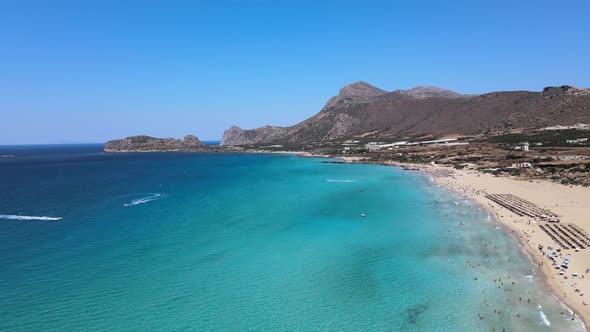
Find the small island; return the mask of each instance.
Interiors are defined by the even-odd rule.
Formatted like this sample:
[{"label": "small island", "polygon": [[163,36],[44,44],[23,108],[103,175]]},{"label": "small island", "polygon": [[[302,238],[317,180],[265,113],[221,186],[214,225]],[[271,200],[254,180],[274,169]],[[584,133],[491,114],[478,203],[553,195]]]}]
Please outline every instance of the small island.
[{"label": "small island", "polygon": [[143,135],[133,136],[122,139],[118,139],[109,141],[104,145],[104,152],[186,152],[202,152],[211,150],[194,135],[186,135],[183,139],[167,138],[159,138]]}]

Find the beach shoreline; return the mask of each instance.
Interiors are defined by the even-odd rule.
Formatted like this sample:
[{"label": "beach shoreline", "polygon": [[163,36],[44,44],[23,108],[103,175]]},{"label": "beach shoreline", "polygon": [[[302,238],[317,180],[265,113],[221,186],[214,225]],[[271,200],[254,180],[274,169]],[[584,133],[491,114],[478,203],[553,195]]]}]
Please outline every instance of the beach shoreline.
[{"label": "beach shoreline", "polygon": [[[533,265],[535,275],[541,282],[570,312],[563,315],[574,315],[586,331],[590,320],[590,300],[585,301],[584,290],[590,292],[590,280],[583,277],[587,268],[590,268],[590,248],[579,252],[572,249],[562,251],[563,257],[570,256],[572,260],[566,275],[562,276],[552,267],[550,259],[538,249],[537,245],[560,247],[537,226],[545,222],[515,215],[510,211],[485,197],[486,194],[510,193],[556,212],[560,215],[561,223],[574,224],[590,234],[590,219],[584,216],[590,216],[590,188],[578,186],[567,186],[548,181],[529,181],[506,177],[497,177],[490,174],[485,174],[472,170],[460,170],[432,164],[409,164],[396,162],[372,163],[361,157],[336,157],[345,163],[375,164],[419,171],[433,179],[435,183],[473,202],[484,209],[498,226],[516,241]],[[327,157],[313,155],[308,153],[296,153],[303,157]],[[578,277],[570,276],[574,272],[578,273]]]},{"label": "beach shoreline", "polygon": [[[498,177],[472,170],[460,170],[433,164],[412,164],[396,162],[371,162],[363,157],[337,157],[325,155],[318,155],[303,151],[262,151],[248,151],[252,153],[268,153],[291,154],[306,158],[333,158],[349,164],[370,164],[401,168],[410,171],[418,171],[431,178],[440,186],[473,202],[485,210],[499,227],[515,240],[533,265],[535,275],[541,282],[570,312],[563,312],[570,317],[573,313],[586,331],[590,318],[590,300],[585,301],[584,290],[590,295],[590,279],[581,278],[590,266],[590,249],[576,252],[572,249],[562,251],[563,257],[571,255],[572,261],[566,275],[562,276],[550,265],[551,261],[537,247],[538,245],[560,247],[538,227],[543,221],[517,216],[510,211],[485,197],[485,194],[513,194],[519,197],[559,213],[562,223],[574,224],[590,234],[590,219],[584,216],[590,216],[590,188],[578,186],[567,186],[548,181],[540,180],[530,181],[506,177]],[[580,277],[567,277],[576,271]],[[575,205],[567,206],[568,201]],[[575,286],[569,283],[575,282]]]},{"label": "beach shoreline", "polygon": [[[590,255],[584,251],[576,252],[572,249],[562,250],[563,256],[571,256],[575,265],[571,264],[566,275],[562,276],[548,263],[552,262],[537,248],[538,245],[559,247],[537,225],[544,222],[514,215],[507,209],[485,198],[485,193],[498,193],[499,188],[506,193],[513,193],[515,188],[530,185],[547,189],[537,191],[538,195],[528,195],[520,191],[517,196],[539,204],[556,198],[560,201],[567,200],[562,193],[571,190],[570,197],[575,197],[577,192],[587,192],[584,196],[576,196],[585,200],[577,207],[590,210],[590,188],[578,187],[569,187],[546,181],[538,181],[532,182],[477,173],[471,171],[451,169],[432,165],[422,165],[417,168],[425,174],[432,177],[437,184],[477,204],[487,211],[493,220],[505,231],[516,240],[533,265],[535,274],[541,281],[560,301],[567,308],[580,320],[586,330],[590,319],[590,308],[584,300],[583,291],[590,290],[590,283],[583,277],[586,267],[590,266]],[[572,223],[585,230],[588,226],[570,213],[561,212],[561,223]],[[440,176],[436,170],[450,171],[449,175]],[[578,278],[567,276],[574,272],[580,273]],[[539,196],[546,196],[544,200],[539,201]],[[577,293],[575,289],[582,290]]]}]

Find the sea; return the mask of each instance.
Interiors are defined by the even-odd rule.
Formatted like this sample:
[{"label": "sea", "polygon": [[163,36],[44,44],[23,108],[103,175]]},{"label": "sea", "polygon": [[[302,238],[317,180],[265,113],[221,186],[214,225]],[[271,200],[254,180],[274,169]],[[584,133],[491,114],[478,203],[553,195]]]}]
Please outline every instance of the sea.
[{"label": "sea", "polygon": [[583,331],[583,325],[549,292],[518,243],[479,206],[437,185],[431,178],[419,172],[375,165],[339,164],[332,159],[306,158],[288,154],[148,153],[104,154],[101,145],[0,146],[0,331],[319,331]]}]

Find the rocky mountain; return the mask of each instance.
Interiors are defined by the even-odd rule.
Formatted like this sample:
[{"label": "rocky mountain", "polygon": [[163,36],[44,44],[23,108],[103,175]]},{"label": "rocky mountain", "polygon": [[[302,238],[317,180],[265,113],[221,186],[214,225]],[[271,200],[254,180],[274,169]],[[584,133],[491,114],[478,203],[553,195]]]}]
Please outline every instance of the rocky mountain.
[{"label": "rocky mountain", "polygon": [[207,149],[206,145],[199,140],[195,135],[186,135],[183,140],[171,138],[157,138],[141,135],[139,136],[133,136],[123,139],[111,140],[104,144],[104,152],[143,152],[166,151],[203,151]]},{"label": "rocky mountain", "polygon": [[[252,130],[244,130],[236,126],[233,126],[224,132],[220,145],[235,145],[256,144],[270,142],[281,141],[290,134],[291,127],[286,127],[266,126]],[[348,85],[341,89],[338,95],[330,98],[319,114],[335,108],[345,108],[351,105],[368,101],[372,98],[387,93],[387,92],[363,82],[359,81]],[[344,115],[337,119],[336,128],[332,131],[338,135],[343,129],[339,127],[345,127],[349,119]]]},{"label": "rocky mountain", "polygon": [[266,127],[249,130],[233,127],[225,132],[222,141],[223,145],[275,144],[306,143],[353,137],[393,137],[428,134],[440,135],[449,134],[475,134],[504,131],[518,128],[533,129],[557,125],[572,125],[578,123],[590,123],[590,90],[566,86],[544,88],[542,92],[519,91],[495,92],[478,95],[462,95],[452,91],[436,87],[422,86],[407,90],[398,90],[387,92],[363,82],[356,82],[341,89],[338,95],[330,99],[318,114],[300,123],[290,127]]},{"label": "rocky mountain", "polygon": [[253,144],[263,142],[279,140],[283,138],[286,133],[286,128],[269,126],[262,127],[255,130],[244,130],[234,125],[224,132],[220,145],[232,145]]},{"label": "rocky mountain", "polygon": [[368,101],[371,98],[385,94],[387,92],[361,81],[359,81],[348,85],[342,88],[337,96],[330,98],[322,110],[322,111],[337,107],[343,107],[351,104]]}]

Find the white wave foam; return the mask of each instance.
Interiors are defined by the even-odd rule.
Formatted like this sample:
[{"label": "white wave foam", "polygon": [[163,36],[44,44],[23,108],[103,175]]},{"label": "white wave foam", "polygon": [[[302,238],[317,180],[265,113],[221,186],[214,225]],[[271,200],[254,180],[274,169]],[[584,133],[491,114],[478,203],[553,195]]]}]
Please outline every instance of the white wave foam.
[{"label": "white wave foam", "polygon": [[155,193],[148,196],[140,198],[133,200],[129,203],[122,204],[126,207],[134,206],[143,204],[156,200],[160,199],[162,196],[163,195],[159,193]]},{"label": "white wave foam", "polygon": [[60,217],[37,216],[32,216],[14,215],[0,215],[0,219],[11,220],[33,221],[58,221],[63,219]]},{"label": "white wave foam", "polygon": [[544,313],[541,309],[542,309],[542,306],[540,305],[538,305],[539,311],[539,315],[541,319],[541,323],[544,325],[549,326],[551,325],[550,321],[549,321]]},{"label": "white wave foam", "polygon": [[531,283],[533,280],[533,275],[525,275],[524,277],[530,281]]},{"label": "white wave foam", "polygon": [[325,180],[328,182],[339,182],[346,183],[357,182],[354,180],[342,180],[330,179]]}]

